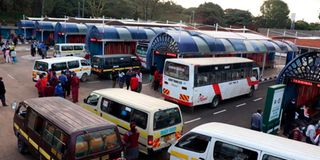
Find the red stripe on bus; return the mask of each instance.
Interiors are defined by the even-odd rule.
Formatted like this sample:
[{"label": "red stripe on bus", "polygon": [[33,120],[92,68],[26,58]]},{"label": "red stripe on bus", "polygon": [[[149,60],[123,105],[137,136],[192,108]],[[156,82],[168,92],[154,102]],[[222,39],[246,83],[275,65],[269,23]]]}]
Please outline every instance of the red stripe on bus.
[{"label": "red stripe on bus", "polygon": [[259,83],[258,79],[257,81],[252,81],[250,77],[247,77],[247,81],[249,86],[253,86]]},{"label": "red stripe on bus", "polygon": [[213,85],[213,89],[216,95],[220,95],[220,96],[222,99],[221,92],[220,88],[218,84],[213,84],[212,87]]},{"label": "red stripe on bus", "polygon": [[161,95],[167,100],[180,104],[184,106],[192,107],[193,103],[192,105],[192,102],[187,102],[171,97],[170,97],[164,94]]}]

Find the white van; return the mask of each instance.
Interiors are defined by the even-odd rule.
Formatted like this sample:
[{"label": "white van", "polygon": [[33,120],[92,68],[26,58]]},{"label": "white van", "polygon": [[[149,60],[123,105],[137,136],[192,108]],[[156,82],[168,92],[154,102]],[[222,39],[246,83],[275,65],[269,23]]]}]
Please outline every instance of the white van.
[{"label": "white van", "polygon": [[226,124],[213,122],[211,123],[204,124],[193,129],[182,137],[173,145],[169,148],[170,160],[237,160],[320,160],[320,150],[319,146],[315,146],[305,143],[277,136],[255,131],[248,129]]},{"label": "white van", "polygon": [[85,50],[85,44],[83,43],[62,43],[58,44],[56,44],[55,43],[53,56],[56,57],[74,56],[81,57],[86,57],[84,56],[88,53]]},{"label": "white van", "polygon": [[89,76],[91,75],[91,66],[89,62],[85,59],[80,57],[60,57],[58,58],[54,58],[37,60],[35,61],[33,70],[32,74],[32,78],[35,82],[39,79],[39,75],[43,73],[47,74],[47,71],[50,69],[56,71],[57,75],[61,75],[61,71],[68,69],[67,68],[71,71],[75,72],[79,78],[83,81],[87,81]]},{"label": "white van", "polygon": [[150,96],[119,88],[111,88],[109,89],[105,89],[93,91],[84,101],[83,107],[108,120],[114,123],[118,126],[121,135],[125,134],[129,128],[130,122],[134,121],[140,134],[139,141],[139,150],[144,153],[148,154],[168,147],[178,139],[181,137],[183,125],[182,115],[178,105],[156,98]]}]

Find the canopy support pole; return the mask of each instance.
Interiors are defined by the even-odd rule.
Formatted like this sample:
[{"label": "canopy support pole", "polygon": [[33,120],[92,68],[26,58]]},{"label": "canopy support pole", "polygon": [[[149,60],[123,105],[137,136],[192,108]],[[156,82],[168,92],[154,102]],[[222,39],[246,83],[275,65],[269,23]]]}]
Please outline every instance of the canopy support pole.
[{"label": "canopy support pole", "polygon": [[41,30],[41,41],[42,43],[44,38],[43,37],[44,32],[43,34],[43,32],[45,31]]},{"label": "canopy support pole", "polygon": [[102,55],[105,55],[105,41],[103,41],[102,44]]},{"label": "canopy support pole", "polygon": [[261,74],[259,78],[260,79],[263,77],[265,68],[266,58],[267,52],[264,53],[263,62]]}]

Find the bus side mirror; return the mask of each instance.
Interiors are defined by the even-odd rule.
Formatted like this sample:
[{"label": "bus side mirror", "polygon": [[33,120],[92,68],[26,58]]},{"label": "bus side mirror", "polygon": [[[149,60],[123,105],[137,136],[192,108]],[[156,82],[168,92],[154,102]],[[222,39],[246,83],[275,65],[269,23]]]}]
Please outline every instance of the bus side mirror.
[{"label": "bus side mirror", "polygon": [[85,98],[84,97],[83,102],[87,104],[87,98]]}]

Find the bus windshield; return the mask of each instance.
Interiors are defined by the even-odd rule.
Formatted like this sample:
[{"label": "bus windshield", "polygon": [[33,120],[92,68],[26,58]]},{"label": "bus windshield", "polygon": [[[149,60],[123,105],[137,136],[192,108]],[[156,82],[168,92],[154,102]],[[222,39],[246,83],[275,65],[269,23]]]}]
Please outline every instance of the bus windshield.
[{"label": "bus windshield", "polygon": [[34,66],[34,70],[43,71],[47,71],[48,69],[48,63],[39,61],[36,61]]},{"label": "bus windshield", "polygon": [[110,128],[110,129],[103,130],[95,132],[79,135],[76,140],[75,153],[75,157],[78,158],[85,157],[99,153],[101,153],[107,151],[111,151],[120,147],[120,141],[118,137],[114,128]]},{"label": "bus windshield", "polygon": [[176,125],[180,123],[181,123],[181,118],[180,113],[178,108],[174,108],[165,110],[157,111],[154,116],[154,127],[153,125],[154,130],[157,130],[165,128]]},{"label": "bus windshield", "polygon": [[185,65],[175,63],[171,62],[166,62],[165,67],[165,69],[164,74],[173,78],[174,78],[187,81],[189,80],[189,67]]}]

